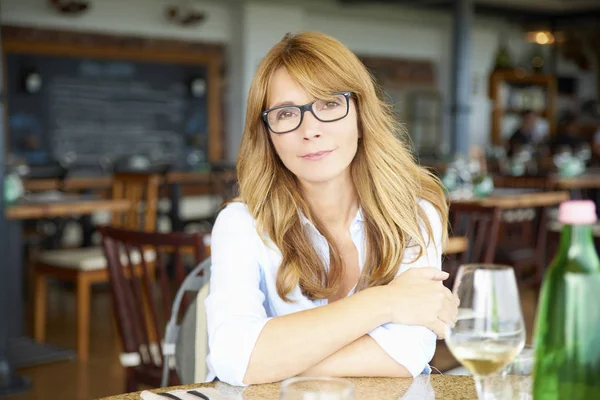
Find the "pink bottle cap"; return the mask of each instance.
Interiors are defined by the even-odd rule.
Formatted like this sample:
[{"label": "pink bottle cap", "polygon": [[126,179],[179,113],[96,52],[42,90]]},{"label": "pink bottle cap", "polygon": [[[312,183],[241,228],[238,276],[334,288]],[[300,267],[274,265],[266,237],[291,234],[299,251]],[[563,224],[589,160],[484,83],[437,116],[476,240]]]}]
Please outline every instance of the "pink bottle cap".
[{"label": "pink bottle cap", "polygon": [[594,202],[590,200],[571,200],[569,201],[565,201],[560,204],[558,218],[559,222],[563,224],[574,225],[583,225],[594,224],[597,220],[596,209]]}]

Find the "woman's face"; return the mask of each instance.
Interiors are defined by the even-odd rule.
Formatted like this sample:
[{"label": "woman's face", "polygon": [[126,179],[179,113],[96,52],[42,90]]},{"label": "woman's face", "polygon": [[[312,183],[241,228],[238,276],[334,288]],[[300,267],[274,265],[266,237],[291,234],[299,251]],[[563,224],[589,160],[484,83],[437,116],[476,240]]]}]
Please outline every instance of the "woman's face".
[{"label": "woman's face", "polygon": [[[326,183],[349,173],[349,167],[356,154],[359,136],[356,109],[353,101],[350,97],[348,113],[344,118],[331,122],[323,122],[319,120],[309,111],[305,111],[303,117],[301,125],[294,130],[286,133],[276,134],[269,130],[271,140],[283,164],[303,183]],[[283,105],[291,105],[302,106],[317,99],[312,98],[296,83],[292,79],[285,68],[279,68],[272,77],[269,87],[267,110]],[[342,99],[342,104],[331,102],[326,102],[318,109],[331,113],[336,113],[335,107],[346,107]],[[270,117],[274,124],[285,119],[298,117],[284,111]]]}]

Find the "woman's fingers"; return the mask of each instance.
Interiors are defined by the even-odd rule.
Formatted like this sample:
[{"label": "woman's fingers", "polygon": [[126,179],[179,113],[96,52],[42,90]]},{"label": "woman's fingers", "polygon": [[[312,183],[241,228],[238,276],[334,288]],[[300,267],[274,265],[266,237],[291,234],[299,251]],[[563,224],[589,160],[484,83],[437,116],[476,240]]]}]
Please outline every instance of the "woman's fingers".
[{"label": "woman's fingers", "polygon": [[457,294],[453,294],[453,300],[456,307],[458,308],[460,304],[460,300]]},{"label": "woman's fingers", "polygon": [[444,299],[442,304],[440,308],[440,315],[437,317],[450,326],[454,327],[456,323],[458,314],[458,305],[459,301],[457,296],[444,287],[443,289],[444,293]]},{"label": "woman's fingers", "polygon": [[451,327],[455,327],[454,326],[456,322],[456,312],[454,306],[449,302],[445,302],[441,309],[439,313],[438,318],[446,324]]},{"label": "woman's fingers", "polygon": [[438,320],[434,322],[433,326],[429,328],[436,334],[438,339],[441,340],[445,338],[446,330],[446,325],[442,320],[438,319]]},{"label": "woman's fingers", "polygon": [[447,279],[450,275],[446,272],[433,267],[421,267],[419,268],[412,268],[408,270],[413,277],[418,278],[429,280],[441,281]]}]

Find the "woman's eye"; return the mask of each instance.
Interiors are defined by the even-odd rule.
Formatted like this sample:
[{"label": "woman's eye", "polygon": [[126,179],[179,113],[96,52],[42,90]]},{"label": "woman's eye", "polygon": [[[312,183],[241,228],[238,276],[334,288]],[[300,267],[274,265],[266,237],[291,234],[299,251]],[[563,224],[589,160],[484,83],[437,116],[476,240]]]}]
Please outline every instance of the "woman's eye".
[{"label": "woman's eye", "polygon": [[282,120],[289,119],[294,117],[294,113],[288,110],[289,111],[280,111],[277,116],[278,121],[279,120]]}]

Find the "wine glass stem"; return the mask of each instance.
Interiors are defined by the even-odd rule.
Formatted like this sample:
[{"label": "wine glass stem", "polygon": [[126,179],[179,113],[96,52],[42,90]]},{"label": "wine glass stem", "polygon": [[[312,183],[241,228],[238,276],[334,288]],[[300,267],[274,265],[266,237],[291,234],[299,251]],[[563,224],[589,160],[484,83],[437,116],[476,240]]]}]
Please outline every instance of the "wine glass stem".
[{"label": "wine glass stem", "polygon": [[498,380],[502,380],[500,376],[474,376],[475,384],[478,397],[479,400],[502,400],[504,399],[503,395],[501,386],[502,386]]}]

